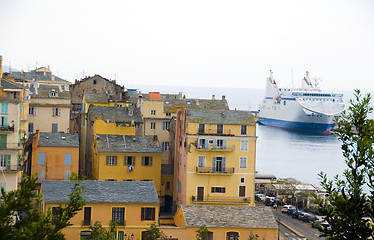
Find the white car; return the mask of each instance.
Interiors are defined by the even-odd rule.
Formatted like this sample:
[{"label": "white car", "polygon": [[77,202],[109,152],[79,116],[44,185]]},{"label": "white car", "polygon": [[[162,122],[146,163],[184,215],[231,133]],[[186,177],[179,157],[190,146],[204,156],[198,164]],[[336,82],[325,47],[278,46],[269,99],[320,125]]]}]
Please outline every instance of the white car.
[{"label": "white car", "polygon": [[287,213],[288,209],[290,208],[294,208],[294,206],[290,205],[284,205],[282,209],[282,213]]},{"label": "white car", "polygon": [[265,194],[255,194],[256,197],[257,195],[258,199],[259,197],[261,201],[264,201],[266,197]]}]

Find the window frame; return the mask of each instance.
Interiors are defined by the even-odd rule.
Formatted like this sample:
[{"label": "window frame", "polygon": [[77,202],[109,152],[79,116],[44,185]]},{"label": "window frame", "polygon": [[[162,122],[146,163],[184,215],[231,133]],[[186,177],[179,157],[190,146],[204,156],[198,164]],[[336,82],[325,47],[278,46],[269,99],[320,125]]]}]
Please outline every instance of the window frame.
[{"label": "window frame", "polygon": [[152,116],[156,116],[156,110],[151,110],[150,115]]},{"label": "window frame", "polygon": [[[240,151],[247,152],[249,147],[248,148],[249,142],[248,140],[241,140],[240,145]],[[245,143],[247,144],[244,144]]]},{"label": "window frame", "polygon": [[156,128],[156,122],[151,122],[150,124],[150,128],[151,130],[155,130]]},{"label": "window frame", "polygon": [[141,221],[155,221],[156,217],[155,218],[156,208],[154,207],[142,207],[141,210]]},{"label": "window frame", "polygon": [[106,165],[109,166],[116,166],[117,164],[118,157],[114,155],[107,155],[106,158]]},{"label": "window frame", "polygon": [[226,187],[220,186],[213,186],[215,187],[211,187],[211,193],[217,193],[222,194],[226,193]]},{"label": "window frame", "polygon": [[[125,226],[125,207],[112,207],[112,222],[117,222],[118,224],[118,226]],[[118,221],[119,220],[121,221]]]},{"label": "window frame", "polygon": [[[239,169],[247,169],[248,165],[248,157],[244,156],[240,156],[239,159]],[[246,165],[244,167],[242,164],[242,163]],[[245,163],[244,161],[245,159]]]},{"label": "window frame", "polygon": [[241,125],[241,135],[247,135],[247,125]]},{"label": "window frame", "polygon": [[[153,165],[153,157],[151,156],[142,156],[142,166],[148,167],[152,167]],[[148,163],[146,162],[147,160],[148,162]]]},{"label": "window frame", "polygon": [[216,126],[216,130],[217,134],[223,134],[224,130],[224,125],[222,124],[217,124]]}]

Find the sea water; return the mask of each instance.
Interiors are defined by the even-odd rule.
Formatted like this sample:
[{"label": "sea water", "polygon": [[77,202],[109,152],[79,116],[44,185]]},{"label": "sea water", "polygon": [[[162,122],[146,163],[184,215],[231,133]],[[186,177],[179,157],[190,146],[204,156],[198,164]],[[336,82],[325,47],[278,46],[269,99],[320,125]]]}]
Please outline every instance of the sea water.
[{"label": "sea water", "polygon": [[[320,182],[318,174],[322,171],[331,179],[337,174],[342,174],[346,166],[344,157],[342,156],[341,143],[335,135],[329,135],[311,134],[292,131],[261,125],[257,125],[256,167],[256,171],[260,174],[272,174],[279,178],[286,178],[291,177],[305,183],[311,183],[318,187]],[[145,93],[156,91],[163,93],[167,93],[176,94],[180,92],[188,98],[200,98],[211,99],[213,94],[216,99],[221,99],[223,94],[228,102],[231,110],[258,110],[259,105],[262,101],[265,94],[265,89],[229,88],[216,88],[176,86],[127,85],[128,88],[136,88]],[[349,99],[353,98],[353,92],[345,92],[345,101],[349,105]]]}]

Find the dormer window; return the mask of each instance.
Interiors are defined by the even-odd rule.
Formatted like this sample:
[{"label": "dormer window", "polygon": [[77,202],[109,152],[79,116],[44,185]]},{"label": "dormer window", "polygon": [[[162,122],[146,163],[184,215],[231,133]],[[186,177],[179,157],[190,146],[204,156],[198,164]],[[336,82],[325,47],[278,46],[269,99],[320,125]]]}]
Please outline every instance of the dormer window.
[{"label": "dormer window", "polygon": [[93,83],[95,86],[97,82],[95,81],[97,80],[93,80]]},{"label": "dormer window", "polygon": [[52,97],[58,97],[58,93],[53,89],[49,92],[49,96]]},{"label": "dormer window", "polygon": [[129,116],[133,116],[133,111],[131,110],[129,110]]}]

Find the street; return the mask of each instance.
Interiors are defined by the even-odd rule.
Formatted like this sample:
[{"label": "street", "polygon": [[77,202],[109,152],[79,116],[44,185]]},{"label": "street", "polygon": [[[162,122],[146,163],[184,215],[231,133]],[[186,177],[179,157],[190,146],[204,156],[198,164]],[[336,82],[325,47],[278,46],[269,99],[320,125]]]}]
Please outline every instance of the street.
[{"label": "street", "polygon": [[[278,219],[296,231],[300,233],[305,236],[305,239],[322,240],[326,239],[325,238],[319,237],[320,233],[317,229],[311,227],[311,223],[306,223],[300,220],[292,218],[292,216],[286,214],[281,212],[281,210],[274,210],[273,212],[276,219]],[[281,224],[279,224],[279,228],[280,232],[281,233],[288,239],[296,240],[297,239],[303,239],[292,232]]]}]

